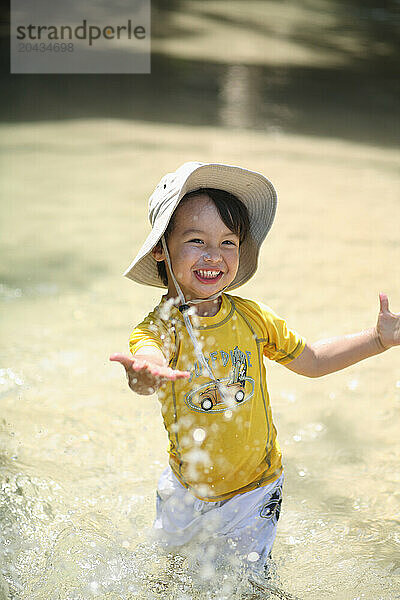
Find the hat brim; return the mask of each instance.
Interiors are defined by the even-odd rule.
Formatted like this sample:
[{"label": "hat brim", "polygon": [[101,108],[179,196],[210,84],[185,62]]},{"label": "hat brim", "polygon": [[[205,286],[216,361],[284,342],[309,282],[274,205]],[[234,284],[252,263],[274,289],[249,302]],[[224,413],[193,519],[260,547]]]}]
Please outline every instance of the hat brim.
[{"label": "hat brim", "polygon": [[136,282],[147,285],[162,288],[166,287],[158,276],[157,263],[151,252],[160,240],[166,229],[174,211],[185,194],[205,187],[221,189],[233,194],[246,205],[249,215],[250,231],[241,245],[238,271],[235,278],[228,289],[232,290],[242,285],[251,278],[257,268],[260,247],[271,227],[276,213],[277,199],[276,192],[271,182],[260,173],[235,166],[212,163],[197,165],[183,181],[175,197],[168,205],[167,209],[159,215],[150,233],[133,261],[124,273],[125,276]]}]

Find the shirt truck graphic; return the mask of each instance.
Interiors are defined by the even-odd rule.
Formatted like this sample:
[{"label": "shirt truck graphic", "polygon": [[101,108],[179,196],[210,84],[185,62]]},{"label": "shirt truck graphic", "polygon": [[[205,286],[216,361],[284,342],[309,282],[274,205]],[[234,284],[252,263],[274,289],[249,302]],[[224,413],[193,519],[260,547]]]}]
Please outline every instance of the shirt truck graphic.
[{"label": "shirt truck graphic", "polygon": [[[236,346],[232,354],[232,368],[227,382],[224,387],[226,391],[237,403],[241,403],[245,397],[245,388],[247,368],[246,355]],[[221,395],[215,382],[200,393],[198,397],[198,402],[201,408],[205,411],[211,410],[219,404],[225,403]]]}]

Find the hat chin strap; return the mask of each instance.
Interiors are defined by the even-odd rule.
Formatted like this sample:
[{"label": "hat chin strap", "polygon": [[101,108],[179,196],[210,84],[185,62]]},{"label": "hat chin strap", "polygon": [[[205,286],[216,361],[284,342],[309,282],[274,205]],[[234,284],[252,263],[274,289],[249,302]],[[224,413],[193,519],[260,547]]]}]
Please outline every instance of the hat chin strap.
[{"label": "hat chin strap", "polygon": [[215,376],[210,366],[207,362],[205,358],[198,340],[195,335],[191,321],[188,312],[191,303],[193,305],[208,301],[213,300],[219,297],[223,292],[227,286],[218,292],[205,299],[195,299],[187,301],[174,275],[170,258],[166,242],[164,236],[162,236],[161,241],[166,260],[168,265],[173,282],[178,293],[181,304],[178,307],[183,316],[186,328],[193,345],[195,353],[197,358],[211,378],[215,381],[219,391],[222,397],[225,398],[225,390],[223,390],[223,386]]}]

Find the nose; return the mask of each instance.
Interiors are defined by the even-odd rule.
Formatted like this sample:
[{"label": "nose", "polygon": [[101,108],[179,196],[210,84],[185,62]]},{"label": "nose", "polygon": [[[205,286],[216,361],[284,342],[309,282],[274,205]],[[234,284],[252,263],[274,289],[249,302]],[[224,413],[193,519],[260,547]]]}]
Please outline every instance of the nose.
[{"label": "nose", "polygon": [[219,262],[223,259],[222,258],[221,254],[218,248],[214,248],[216,249],[208,249],[208,251],[204,253],[203,258],[206,262]]}]

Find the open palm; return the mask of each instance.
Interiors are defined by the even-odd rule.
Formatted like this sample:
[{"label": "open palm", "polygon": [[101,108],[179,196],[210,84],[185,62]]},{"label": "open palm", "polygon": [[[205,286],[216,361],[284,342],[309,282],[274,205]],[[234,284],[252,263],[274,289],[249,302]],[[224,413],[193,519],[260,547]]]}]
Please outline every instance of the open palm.
[{"label": "open palm", "polygon": [[152,393],[165,382],[189,377],[190,373],[186,371],[175,370],[167,366],[159,364],[153,360],[142,357],[128,356],[121,354],[114,354],[110,357],[110,361],[119,362],[124,366],[130,387],[139,394],[148,394]]}]

